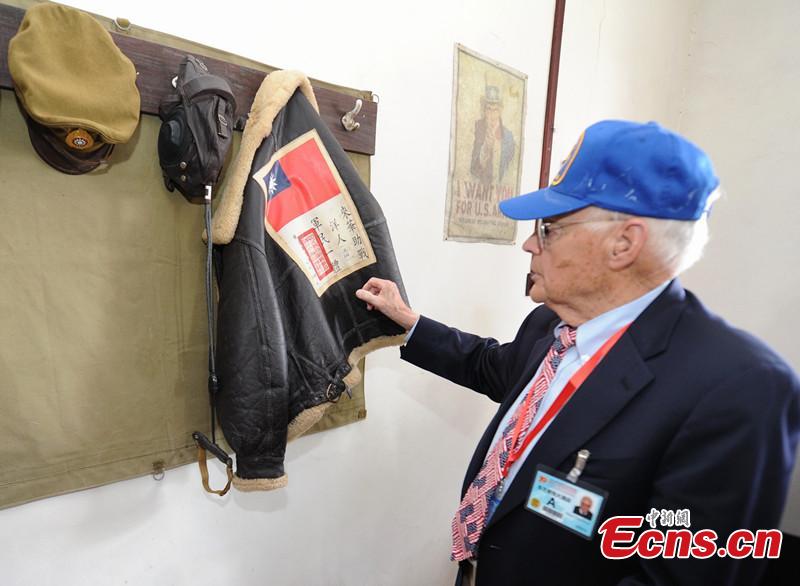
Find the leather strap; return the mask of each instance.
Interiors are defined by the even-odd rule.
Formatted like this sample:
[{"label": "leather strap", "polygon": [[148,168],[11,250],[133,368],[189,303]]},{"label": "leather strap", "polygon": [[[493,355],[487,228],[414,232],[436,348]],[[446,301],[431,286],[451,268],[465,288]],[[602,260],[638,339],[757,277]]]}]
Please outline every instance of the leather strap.
[{"label": "leather strap", "polygon": [[229,490],[231,486],[233,478],[233,470],[231,461],[227,464],[227,471],[228,481],[224,488],[219,490],[214,490],[210,488],[209,481],[209,475],[207,465],[207,461],[206,450],[202,447],[198,446],[198,460],[203,486],[206,492],[216,494],[223,497]]}]

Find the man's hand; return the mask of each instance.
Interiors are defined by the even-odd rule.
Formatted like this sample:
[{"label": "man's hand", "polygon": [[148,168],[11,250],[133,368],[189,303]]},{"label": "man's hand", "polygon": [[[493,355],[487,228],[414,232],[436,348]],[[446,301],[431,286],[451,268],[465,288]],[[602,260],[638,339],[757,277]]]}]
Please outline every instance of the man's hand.
[{"label": "man's hand", "polygon": [[366,302],[369,310],[376,309],[408,331],[415,324],[419,317],[403,300],[396,284],[392,281],[373,277],[369,279],[362,288],[356,291],[356,298]]}]

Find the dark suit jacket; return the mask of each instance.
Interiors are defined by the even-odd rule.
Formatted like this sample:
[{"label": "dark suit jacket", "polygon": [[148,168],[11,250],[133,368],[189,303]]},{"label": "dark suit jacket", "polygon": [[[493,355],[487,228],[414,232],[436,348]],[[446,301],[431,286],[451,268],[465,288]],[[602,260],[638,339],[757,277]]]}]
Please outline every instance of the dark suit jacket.
[{"label": "dark suit jacket", "polygon": [[[524,509],[537,465],[544,464],[567,473],[581,448],[592,452],[581,479],[610,492],[597,526],[610,516],[645,515],[652,509],[690,509],[692,530],[715,529],[722,541],[736,528],[765,529],[778,527],[800,430],[800,382],[786,363],[760,341],[713,315],[676,280],[642,313],[557,416],[530,453],[488,525],[479,544],[477,586],[529,584],[585,586],[589,585],[754,586],[763,568],[763,560],[718,558],[703,560],[638,559],[608,561],[600,554],[598,535],[590,542]],[[480,441],[465,476],[462,495],[481,466],[501,418],[532,377],[552,341],[552,333],[559,320],[553,311],[540,305],[526,318],[513,342],[505,344],[467,334],[423,317],[401,355],[406,360],[485,395],[501,405]]]}]

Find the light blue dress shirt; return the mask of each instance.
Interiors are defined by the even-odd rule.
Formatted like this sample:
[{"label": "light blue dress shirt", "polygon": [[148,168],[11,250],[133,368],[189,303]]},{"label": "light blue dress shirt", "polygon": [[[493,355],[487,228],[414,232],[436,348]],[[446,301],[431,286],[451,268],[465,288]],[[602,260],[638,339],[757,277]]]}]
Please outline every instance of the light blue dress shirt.
[{"label": "light blue dress shirt", "polygon": [[[531,424],[532,429],[544,415],[571,378],[600,348],[604,343],[620,329],[635,320],[670,283],[667,281],[640,297],[624,305],[606,312],[586,322],[577,328],[575,345],[567,350],[544,397]],[[502,498],[531,451],[553,420],[551,420],[534,438],[520,457],[513,463],[503,484],[503,493],[496,494],[498,499]],[[508,410],[500,423],[492,441],[491,447],[500,439],[502,432],[525,397],[530,387],[542,368],[541,363],[535,374]],[[558,336],[565,325],[563,321],[556,326],[553,335],[553,341]]]},{"label": "light blue dress shirt", "polygon": [[[632,322],[643,312],[668,285],[668,280],[642,296],[624,305],[606,312],[579,326],[576,332],[576,344],[567,350],[557,370],[549,388],[542,400],[532,423],[531,428],[541,419],[570,379],[612,335],[624,326]],[[552,422],[552,419],[534,438],[520,457],[513,463],[503,484],[503,492],[496,495],[497,500],[501,500],[536,443]],[[499,441],[503,430],[527,394],[528,390],[538,375],[542,367],[541,363],[535,374],[506,413],[497,429],[491,444],[492,448]],[[553,341],[558,336],[565,325],[563,321],[556,326],[553,335]],[[416,327],[416,322],[407,335],[405,342],[409,341]]]}]

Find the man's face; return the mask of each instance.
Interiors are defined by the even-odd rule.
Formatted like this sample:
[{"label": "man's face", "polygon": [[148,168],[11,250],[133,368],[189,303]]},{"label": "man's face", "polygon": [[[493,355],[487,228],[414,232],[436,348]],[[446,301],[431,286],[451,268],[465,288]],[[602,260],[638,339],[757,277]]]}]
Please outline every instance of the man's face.
[{"label": "man's face", "polygon": [[580,508],[581,512],[585,513],[589,511],[591,507],[592,504],[592,500],[588,497],[583,497],[580,504]]},{"label": "man's face", "polygon": [[501,108],[499,104],[486,104],[484,110],[487,121],[492,128],[498,125],[500,120],[501,114]]},{"label": "man's face", "polygon": [[540,248],[536,233],[532,234],[523,245],[523,250],[532,254],[530,268],[533,285],[529,291],[529,295],[533,301],[547,304],[553,309],[560,307],[577,307],[582,300],[590,297],[604,286],[605,280],[603,241],[608,231],[602,229],[598,231],[592,229],[593,225],[584,223],[588,220],[600,217],[595,208],[586,208],[579,211],[542,220],[550,223],[550,234]]}]

